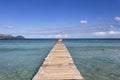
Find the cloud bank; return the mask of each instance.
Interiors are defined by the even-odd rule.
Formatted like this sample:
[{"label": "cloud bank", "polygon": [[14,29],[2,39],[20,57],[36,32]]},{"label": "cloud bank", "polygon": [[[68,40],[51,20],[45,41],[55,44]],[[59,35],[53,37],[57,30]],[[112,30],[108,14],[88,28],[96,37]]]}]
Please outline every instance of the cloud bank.
[{"label": "cloud bank", "polygon": [[106,32],[97,32],[91,33],[96,36],[100,36],[113,35],[120,35],[120,32],[118,31],[111,31],[113,30]]},{"label": "cloud bank", "polygon": [[106,38],[104,37],[112,37],[110,38],[119,37],[120,39],[120,27],[119,25],[115,25],[109,24],[111,25],[96,25],[84,27],[85,26],[75,26],[69,27],[59,28],[61,27],[57,28],[42,28],[42,29],[40,28],[32,30],[31,29],[29,30],[24,31],[26,30],[24,30],[22,31],[14,29],[14,32],[12,29],[11,33],[9,32],[11,34],[15,35],[17,34],[25,36],[28,38],[91,38],[102,37]]}]

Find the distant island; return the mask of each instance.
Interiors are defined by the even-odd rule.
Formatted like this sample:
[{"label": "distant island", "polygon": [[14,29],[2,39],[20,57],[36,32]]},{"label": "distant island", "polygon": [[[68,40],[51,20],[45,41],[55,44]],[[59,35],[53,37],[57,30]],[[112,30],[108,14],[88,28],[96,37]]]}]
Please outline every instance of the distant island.
[{"label": "distant island", "polygon": [[16,36],[15,36],[3,34],[0,34],[0,39],[24,39],[26,38],[20,35]]}]

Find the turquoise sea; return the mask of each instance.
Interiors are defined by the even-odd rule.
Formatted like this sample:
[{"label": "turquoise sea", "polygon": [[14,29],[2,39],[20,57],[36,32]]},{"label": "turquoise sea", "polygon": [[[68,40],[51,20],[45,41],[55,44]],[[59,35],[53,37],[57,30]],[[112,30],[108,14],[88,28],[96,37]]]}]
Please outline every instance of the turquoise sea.
[{"label": "turquoise sea", "polygon": [[86,39],[78,40],[80,39],[75,40],[69,39],[71,40],[64,40],[64,42],[67,46],[68,49],[71,54],[76,65],[79,70],[84,78],[86,79],[84,80],[120,80],[120,39],[98,39],[100,40],[96,39]]},{"label": "turquoise sea", "polygon": [[[80,69],[81,74],[85,79],[86,80],[120,80],[120,39],[64,39],[63,41],[67,47],[78,69],[79,71]],[[38,69],[42,64],[45,58],[57,40],[55,39],[28,39],[26,40],[0,40],[0,80],[31,80],[33,76],[34,76]]]},{"label": "turquoise sea", "polygon": [[44,59],[47,55],[57,40],[51,40],[53,39],[48,40],[43,39],[39,40],[0,40],[0,80],[31,80],[32,78],[39,68],[40,65],[42,65],[42,63],[44,60]]}]

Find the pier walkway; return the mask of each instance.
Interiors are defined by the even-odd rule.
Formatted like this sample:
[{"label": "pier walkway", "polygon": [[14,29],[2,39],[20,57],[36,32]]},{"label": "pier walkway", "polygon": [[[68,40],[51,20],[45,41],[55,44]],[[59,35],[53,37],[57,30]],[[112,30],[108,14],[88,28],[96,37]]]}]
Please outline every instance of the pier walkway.
[{"label": "pier walkway", "polygon": [[46,59],[45,57],[45,61],[44,61],[42,66],[40,68],[36,74],[33,78],[32,80],[84,80],[80,73],[77,69],[71,57],[69,52],[68,51],[66,47],[63,43],[61,39],[59,40],[58,41],[48,55]]}]

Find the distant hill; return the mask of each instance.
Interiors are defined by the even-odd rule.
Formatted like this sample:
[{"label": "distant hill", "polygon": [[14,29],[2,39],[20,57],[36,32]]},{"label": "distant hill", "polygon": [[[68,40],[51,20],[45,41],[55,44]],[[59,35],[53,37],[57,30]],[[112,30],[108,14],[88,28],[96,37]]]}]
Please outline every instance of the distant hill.
[{"label": "distant hill", "polygon": [[22,35],[16,36],[8,35],[4,34],[0,34],[0,39],[25,39],[25,37],[21,36]]}]

